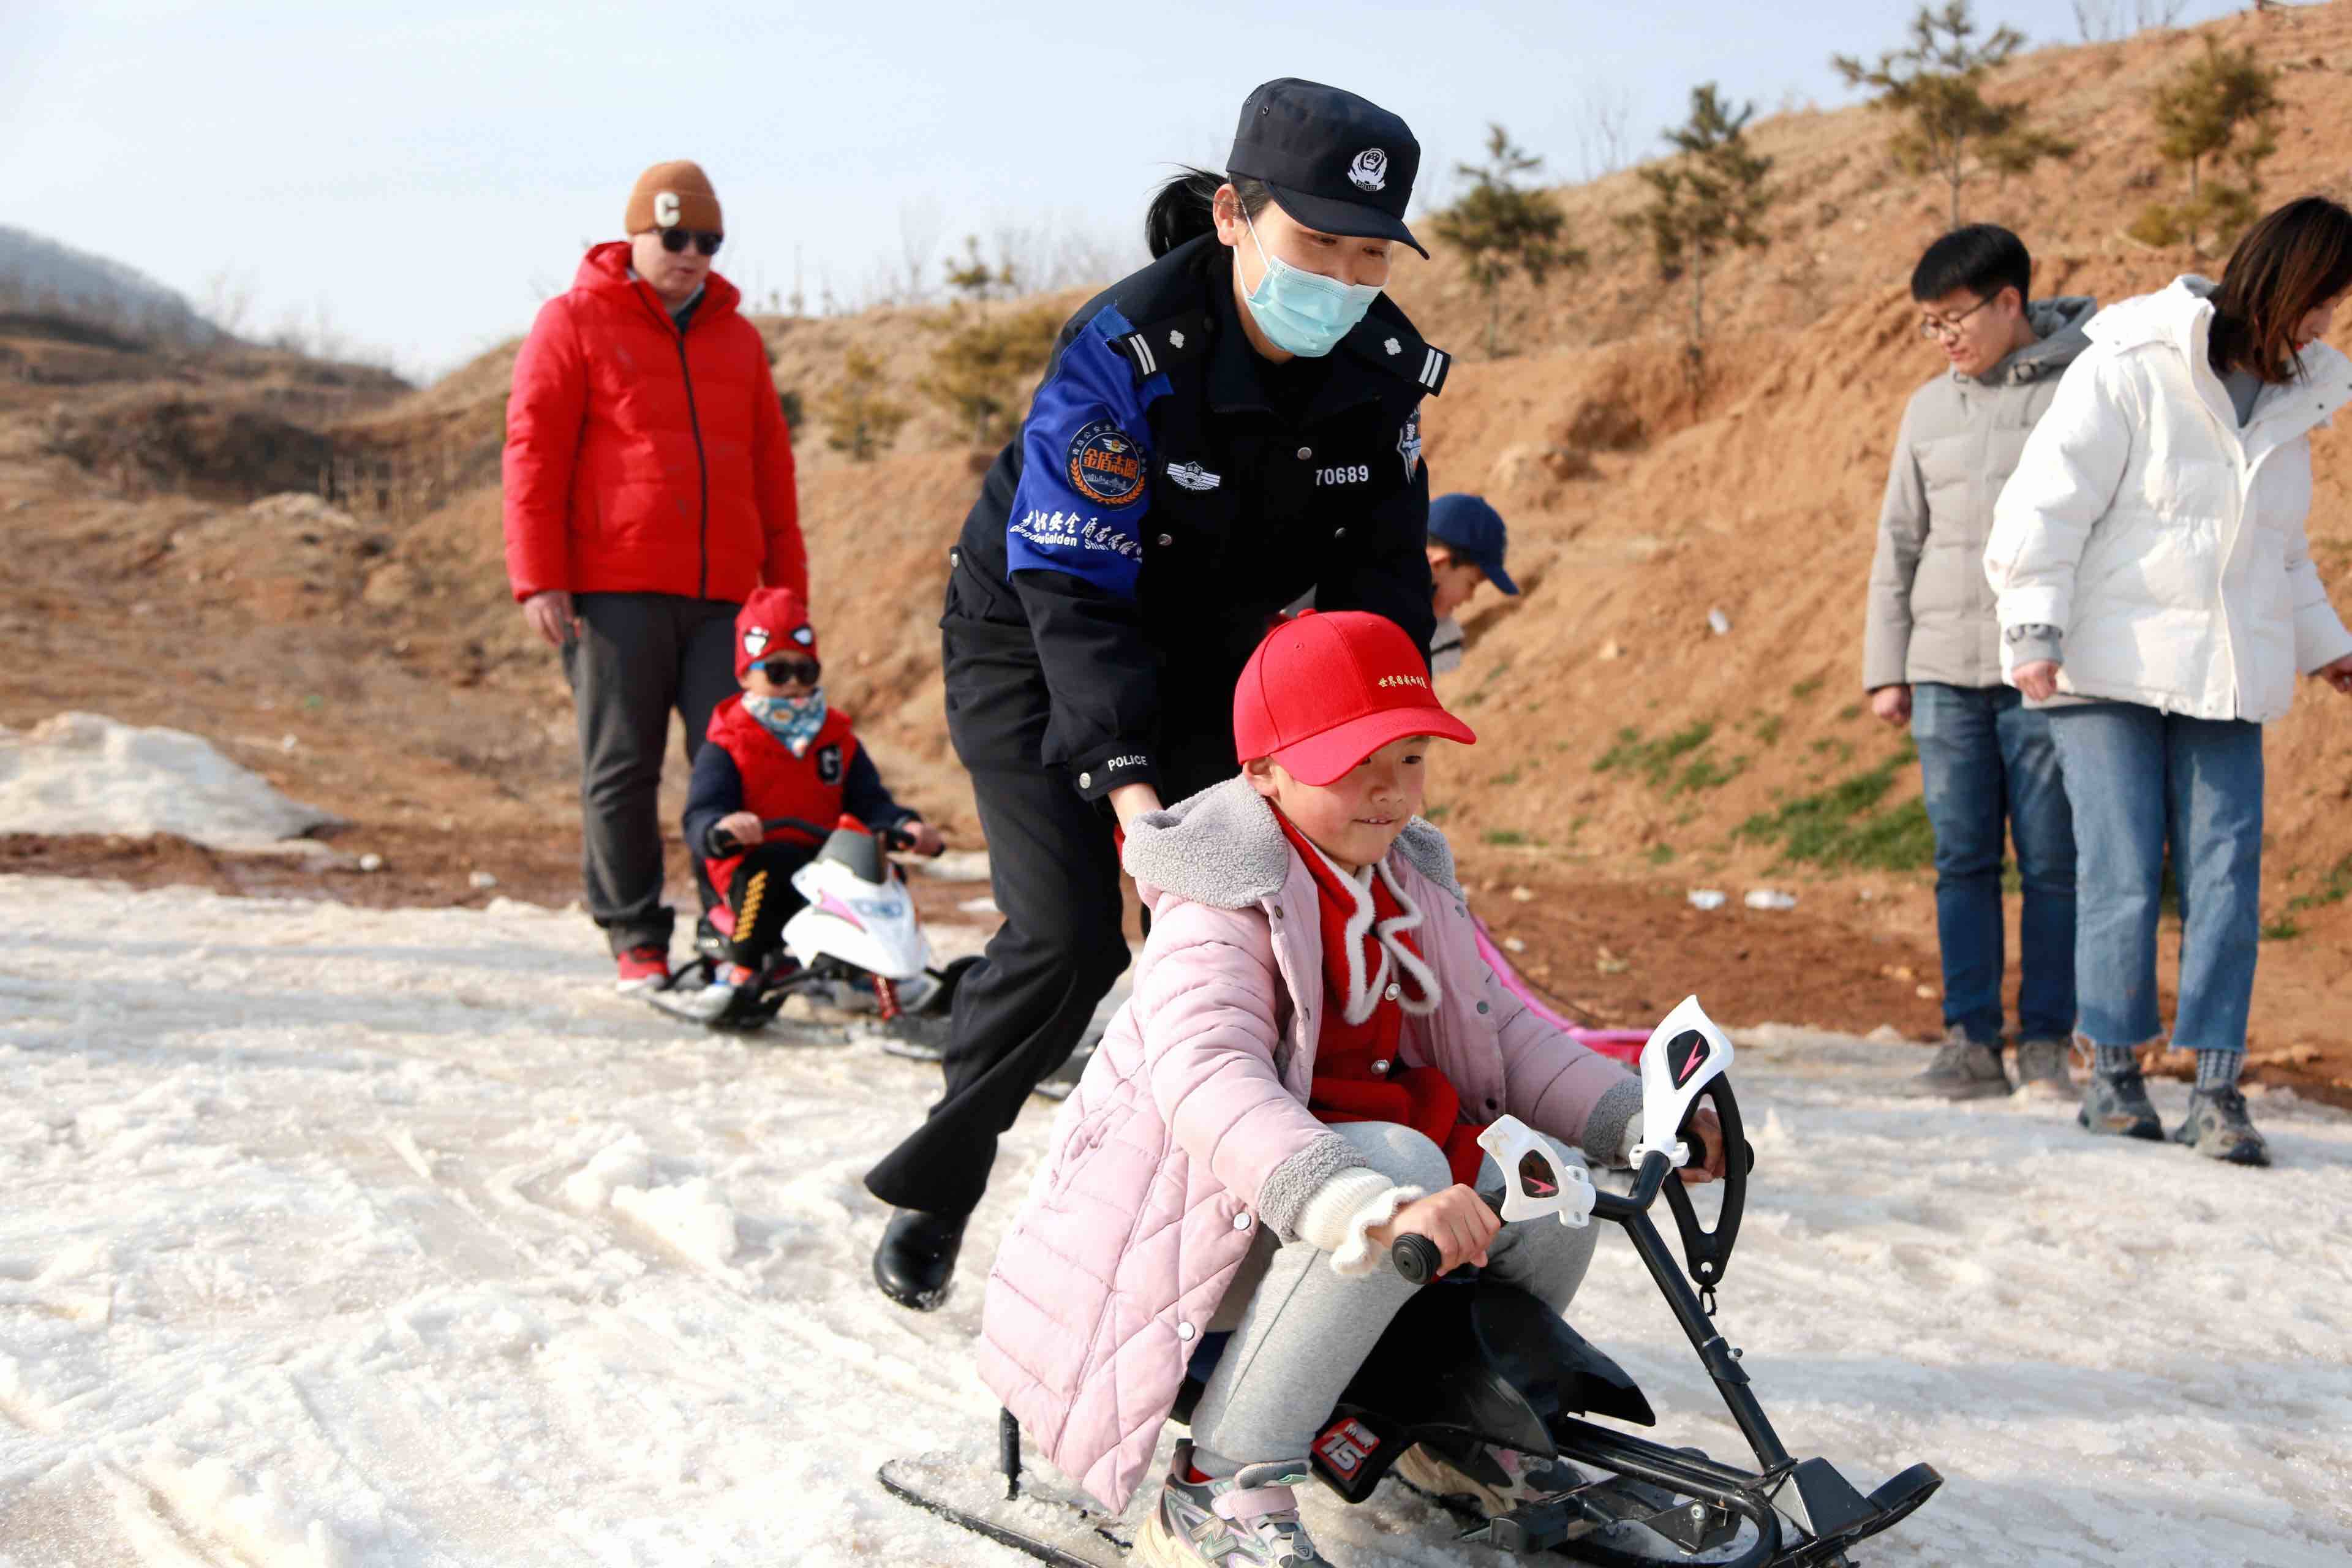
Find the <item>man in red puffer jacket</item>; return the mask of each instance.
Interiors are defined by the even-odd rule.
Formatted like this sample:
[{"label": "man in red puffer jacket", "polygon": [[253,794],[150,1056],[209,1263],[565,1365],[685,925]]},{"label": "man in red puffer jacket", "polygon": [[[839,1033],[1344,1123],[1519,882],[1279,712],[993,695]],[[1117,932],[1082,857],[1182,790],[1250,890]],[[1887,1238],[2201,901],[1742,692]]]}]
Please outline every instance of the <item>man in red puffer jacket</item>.
[{"label": "man in red puffer jacket", "polygon": [[571,289],[542,307],[516,361],[504,455],[504,534],[510,588],[537,635],[560,648],[579,715],[585,905],[613,947],[623,991],[666,984],[673,913],[663,901],[664,864],[656,799],[670,710],[683,718],[688,763],[702,745],[713,707],[733,689],[732,628],[737,608],[762,584],[808,593],[790,441],[761,333],[738,312],[740,290],[710,268],[724,233],[716,193],[694,163],[657,163],[640,176],[625,207],[626,240],[599,244],[585,256]]}]

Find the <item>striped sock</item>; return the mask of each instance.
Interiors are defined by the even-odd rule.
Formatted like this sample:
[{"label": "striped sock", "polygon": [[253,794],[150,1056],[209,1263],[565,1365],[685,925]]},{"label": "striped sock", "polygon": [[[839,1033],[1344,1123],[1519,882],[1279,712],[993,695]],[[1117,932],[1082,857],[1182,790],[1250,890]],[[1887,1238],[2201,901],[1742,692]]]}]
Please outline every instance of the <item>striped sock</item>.
[{"label": "striped sock", "polygon": [[2131,1047],[2095,1046],[2095,1071],[2102,1076],[2113,1078],[2138,1070],[2136,1049]]},{"label": "striped sock", "polygon": [[2235,1087],[2239,1080],[2244,1058],[2243,1051],[2226,1049],[2202,1049],[2198,1052],[2198,1068],[2195,1088],[2201,1092]]}]

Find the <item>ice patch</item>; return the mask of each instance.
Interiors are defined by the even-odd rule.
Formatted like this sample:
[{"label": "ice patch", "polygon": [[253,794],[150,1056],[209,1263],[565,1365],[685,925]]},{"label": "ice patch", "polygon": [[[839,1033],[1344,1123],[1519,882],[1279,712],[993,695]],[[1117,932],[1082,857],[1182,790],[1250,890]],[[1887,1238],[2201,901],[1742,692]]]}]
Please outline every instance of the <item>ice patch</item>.
[{"label": "ice patch", "polygon": [[142,837],[167,832],[220,849],[278,848],[336,820],[329,814],[282,796],[259,776],[228,760],[201,737],[176,729],[131,727],[92,713],[68,711],[21,732],[0,727],[0,824],[10,831],[38,834],[110,833]]}]

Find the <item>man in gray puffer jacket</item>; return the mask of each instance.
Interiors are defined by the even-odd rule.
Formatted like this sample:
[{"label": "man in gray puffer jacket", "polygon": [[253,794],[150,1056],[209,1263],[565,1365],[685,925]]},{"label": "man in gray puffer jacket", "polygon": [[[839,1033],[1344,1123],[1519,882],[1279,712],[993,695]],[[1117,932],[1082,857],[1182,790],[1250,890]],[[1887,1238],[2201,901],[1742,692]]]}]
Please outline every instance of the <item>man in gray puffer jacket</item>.
[{"label": "man in gray puffer jacket", "polygon": [[2005,832],[2013,838],[2023,890],[2016,1064],[2021,1089],[2042,1098],[2075,1098],[2065,1058],[2074,1022],[2074,846],[2070,808],[2046,718],[2003,682],[2000,626],[1982,563],[1997,500],[2067,367],[2089,344],[2082,330],[2097,308],[2094,299],[2027,300],[2032,258],[2015,234],[1978,224],[1950,232],[1927,249],[1910,279],[1923,334],[1941,346],[1949,368],[1912,395],[1893,453],[1868,592],[1863,677],[1875,715],[1891,724],[1910,721],[1922,764],[1926,808],[1934,832],[1946,1043],[1917,1085],[1922,1091],[1960,1100],[2011,1091],[2000,1058],[2005,960],[2001,889]]}]

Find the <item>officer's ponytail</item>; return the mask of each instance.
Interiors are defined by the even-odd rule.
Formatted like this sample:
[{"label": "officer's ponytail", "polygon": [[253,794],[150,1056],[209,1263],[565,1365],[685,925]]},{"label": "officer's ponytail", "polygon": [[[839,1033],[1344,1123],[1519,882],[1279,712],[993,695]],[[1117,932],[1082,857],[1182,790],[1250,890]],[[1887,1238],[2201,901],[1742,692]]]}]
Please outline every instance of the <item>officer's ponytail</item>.
[{"label": "officer's ponytail", "polygon": [[1185,165],[1157,190],[1148,209],[1145,226],[1148,247],[1155,259],[1198,237],[1213,231],[1213,199],[1220,186],[1229,183],[1234,186],[1244,214],[1254,219],[1271,201],[1271,193],[1262,182],[1247,176],[1229,176]]}]

